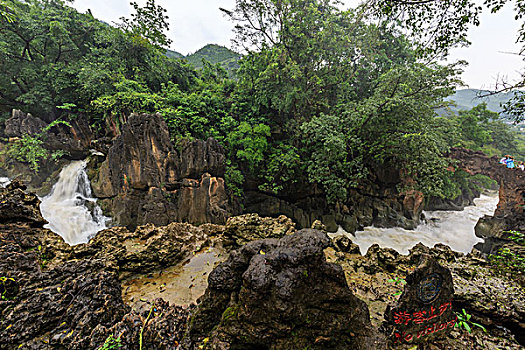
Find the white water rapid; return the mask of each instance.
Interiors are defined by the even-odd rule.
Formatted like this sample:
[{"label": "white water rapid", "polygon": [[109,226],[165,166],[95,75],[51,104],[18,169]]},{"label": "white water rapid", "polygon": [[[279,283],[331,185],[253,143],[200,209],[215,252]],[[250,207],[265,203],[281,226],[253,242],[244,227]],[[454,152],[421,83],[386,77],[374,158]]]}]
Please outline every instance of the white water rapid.
[{"label": "white water rapid", "polygon": [[73,161],[62,169],[57,182],[53,187],[49,195],[43,198],[40,207],[42,215],[49,223],[45,227],[60,235],[68,244],[73,245],[82,243],[86,243],[98,232],[106,228],[106,224],[110,219],[102,215],[102,211],[92,196],[89,180],[85,170],[86,166],[86,161]]},{"label": "white water rapid", "polygon": [[0,177],[0,188],[5,188],[8,184],[9,186],[10,180],[8,177]]},{"label": "white water rapid", "polygon": [[477,243],[483,240],[475,236],[474,228],[479,218],[485,215],[493,215],[498,202],[498,197],[497,193],[491,193],[487,195],[482,194],[480,198],[474,200],[476,206],[468,206],[462,211],[434,211],[424,212],[426,220],[414,230],[407,230],[400,228],[385,228],[367,227],[362,231],[355,232],[355,237],[340,228],[335,235],[347,235],[355,244],[359,245],[362,254],[365,254],[369,247],[376,243],[383,247],[392,248],[402,254],[408,254],[410,249],[415,245],[420,242],[429,247],[433,247],[436,243],[442,243],[447,245],[455,251],[466,253],[470,252],[473,246]]}]

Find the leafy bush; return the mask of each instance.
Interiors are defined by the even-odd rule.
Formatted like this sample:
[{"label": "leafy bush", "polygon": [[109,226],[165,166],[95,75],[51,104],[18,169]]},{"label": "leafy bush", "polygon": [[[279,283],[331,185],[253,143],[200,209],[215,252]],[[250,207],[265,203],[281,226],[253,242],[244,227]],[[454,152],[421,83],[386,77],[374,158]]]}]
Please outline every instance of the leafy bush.
[{"label": "leafy bush", "polygon": [[5,151],[4,151],[8,159],[16,160],[28,164],[31,169],[35,172],[39,172],[40,162],[43,159],[49,158],[55,161],[67,153],[63,150],[58,150],[51,152],[45,148],[43,146],[48,131],[55,126],[61,124],[71,127],[69,123],[59,120],[55,120],[41,130],[42,131],[34,136],[27,134],[15,141],[8,144]]},{"label": "leafy bush", "polygon": [[513,231],[504,232],[508,235],[508,239],[516,243],[520,246],[515,249],[510,249],[513,247],[505,247],[501,248],[494,254],[490,254],[488,258],[490,263],[496,268],[501,270],[521,279],[525,276],[525,256],[523,256],[523,248],[519,248],[525,245],[525,235],[523,232]]}]

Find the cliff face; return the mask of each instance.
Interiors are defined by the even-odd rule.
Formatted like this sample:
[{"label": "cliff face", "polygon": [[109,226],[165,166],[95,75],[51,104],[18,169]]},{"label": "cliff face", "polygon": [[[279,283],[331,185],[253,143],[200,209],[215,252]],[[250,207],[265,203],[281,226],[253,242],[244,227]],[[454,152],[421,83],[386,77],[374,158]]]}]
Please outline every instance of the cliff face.
[{"label": "cliff face", "polygon": [[[83,115],[79,115],[69,120],[70,127],[62,124],[56,125],[48,130],[41,138],[43,147],[52,152],[57,150],[61,150],[65,151],[64,159],[57,161],[51,159],[45,158],[39,162],[40,168],[38,172],[34,172],[27,164],[11,159],[7,159],[5,155],[0,156],[0,160],[3,164],[9,178],[21,178],[27,186],[41,195],[46,195],[49,191],[59,172],[67,160],[77,160],[84,159],[89,153],[94,136],[91,129],[87,118]],[[26,135],[36,136],[37,134],[41,134],[43,129],[49,125],[48,123],[39,118],[18,110],[13,110],[10,118],[5,121],[5,126],[4,130],[0,130],[0,134],[7,138],[8,142],[12,142]],[[6,145],[0,142],[0,150],[4,149]]]},{"label": "cliff face", "polygon": [[481,219],[476,226],[476,235],[481,238],[485,238],[485,243],[475,247],[485,252],[490,252],[501,243],[506,242],[504,231],[509,230],[525,230],[525,215],[524,211],[525,201],[525,172],[518,169],[508,169],[499,163],[499,157],[489,157],[480,152],[463,149],[453,149],[450,154],[450,158],[459,160],[459,166],[463,169],[472,174],[483,174],[495,180],[499,183],[499,201],[494,216],[486,216]]},{"label": "cliff face", "polygon": [[258,190],[256,186],[252,186],[247,189],[245,205],[246,212],[256,212],[264,216],[274,216],[282,214],[294,219],[300,228],[310,228],[316,220],[321,220],[325,224],[328,231],[337,231],[339,225],[346,231],[352,233],[365,226],[390,227],[399,226],[408,229],[413,229],[418,225],[423,207],[423,193],[413,191],[400,193],[396,188],[401,180],[398,172],[380,169],[370,176],[369,182],[358,189],[352,190],[346,203],[329,204],[322,190],[312,184],[300,184],[286,190],[284,194],[278,197]]},{"label": "cliff face", "polygon": [[100,164],[92,164],[92,185],[95,196],[102,199],[101,204],[111,215],[117,224],[133,227],[147,223],[163,225],[176,221],[196,224],[209,223],[223,223],[234,213],[225,188],[224,177],[224,151],[215,139],[190,141],[183,143],[180,150],[175,150],[171,142],[166,124],[160,115],[132,115],[122,129],[122,133],[113,142],[104,161]]}]

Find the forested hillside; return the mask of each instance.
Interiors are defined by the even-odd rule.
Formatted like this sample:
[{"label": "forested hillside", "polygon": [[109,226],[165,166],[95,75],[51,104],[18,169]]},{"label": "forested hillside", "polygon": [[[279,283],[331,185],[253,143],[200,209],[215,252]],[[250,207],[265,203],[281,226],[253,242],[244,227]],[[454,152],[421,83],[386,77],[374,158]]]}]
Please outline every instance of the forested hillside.
[{"label": "forested hillside", "polygon": [[187,56],[185,58],[188,62],[192,64],[195,68],[199,69],[203,67],[203,59],[213,64],[218,64],[228,72],[232,72],[236,71],[239,67],[238,61],[240,60],[242,56],[225,47],[213,44],[208,44],[194,53]]},{"label": "forested hillside", "polygon": [[502,113],[503,111],[503,106],[511,100],[516,94],[515,92],[505,92],[494,94],[487,90],[471,89],[459,89],[452,95],[446,98],[447,101],[452,101],[456,104],[454,106],[450,106],[451,110],[456,112],[460,110],[468,110],[482,103],[487,104],[487,109],[493,112]]},{"label": "forested hillside", "polygon": [[[136,6],[137,15],[115,27],[103,24],[90,14],[81,14],[60,0],[9,1],[10,19],[0,21],[0,109],[4,120],[13,108],[29,112],[47,122],[72,120],[80,115],[87,117],[98,137],[115,136],[132,112],[159,113],[164,117],[175,145],[181,140],[216,138],[226,150],[226,181],[232,195],[241,197],[247,188],[288,199],[298,186],[310,185],[322,192],[330,203],[347,203],[351,192],[364,186],[386,169],[402,174],[396,181],[400,191],[417,190],[428,196],[451,197],[458,195],[453,173],[447,170],[450,161],[442,156],[453,146],[464,146],[496,154],[516,151],[516,141],[510,129],[483,107],[436,119],[436,112],[454,92],[458,81],[459,66],[429,63],[398,30],[364,21],[357,10],[342,11],[329,0],[313,1],[307,6],[300,2],[288,0],[285,7],[275,9],[280,17],[260,19],[255,17],[257,3],[246,1],[246,14],[240,8],[227,12],[233,20],[244,24],[237,26],[237,43],[257,49],[242,57],[227,49],[212,44],[181,60],[171,51],[166,55],[165,21],[159,16],[146,16],[159,9]],[[46,153],[36,141],[29,136],[9,145],[13,158],[33,164]],[[236,78],[232,81],[225,69],[238,64]],[[201,57],[210,61],[201,66]]]}]

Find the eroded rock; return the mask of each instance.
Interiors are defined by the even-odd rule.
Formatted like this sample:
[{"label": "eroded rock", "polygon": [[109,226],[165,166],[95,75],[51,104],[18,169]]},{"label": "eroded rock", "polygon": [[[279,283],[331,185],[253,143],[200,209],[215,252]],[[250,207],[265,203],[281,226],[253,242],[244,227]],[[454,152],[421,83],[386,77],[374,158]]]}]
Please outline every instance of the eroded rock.
[{"label": "eroded rock", "polygon": [[273,238],[280,238],[295,232],[295,225],[292,220],[287,217],[282,215],[277,218],[265,217],[261,217],[257,214],[246,214],[244,215],[229,218],[225,226],[224,235],[225,236],[235,241],[238,246],[260,239]]},{"label": "eroded rock", "polygon": [[213,270],[209,277],[209,286],[189,326],[184,348],[196,349],[205,342],[207,349],[297,349],[380,349],[384,347],[380,336],[372,329],[366,305],[351,293],[345,280],[343,272],[339,266],[327,263],[322,250],[331,244],[326,234],[316,230],[306,229],[280,239],[268,239],[252,242],[233,252],[228,260]]},{"label": "eroded rock", "polygon": [[130,116],[127,122],[122,128],[122,133],[114,141],[108,152],[106,160],[101,163],[93,162],[91,171],[92,185],[95,196],[101,199],[100,204],[103,209],[112,216],[115,223],[132,228],[149,223],[157,225],[166,225],[171,222],[188,222],[194,224],[213,223],[224,224],[227,218],[237,212],[228,196],[224,181],[224,151],[215,139],[189,141],[182,143],[180,151],[175,150],[171,142],[167,126],[160,115],[135,114]]}]

